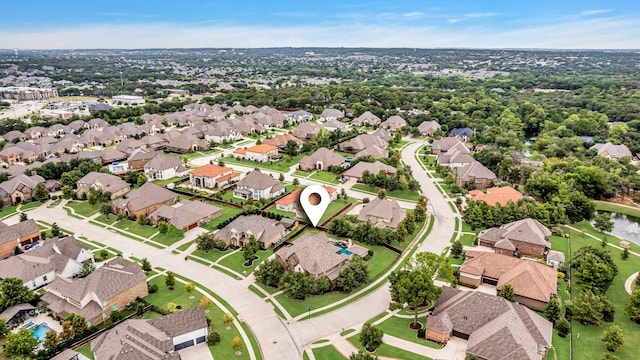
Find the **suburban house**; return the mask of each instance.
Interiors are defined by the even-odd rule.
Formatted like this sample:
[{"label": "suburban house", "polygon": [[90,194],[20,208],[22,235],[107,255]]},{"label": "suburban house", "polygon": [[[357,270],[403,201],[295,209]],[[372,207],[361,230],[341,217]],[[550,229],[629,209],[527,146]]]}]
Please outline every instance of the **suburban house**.
[{"label": "suburban house", "polygon": [[203,130],[204,138],[206,141],[213,142],[219,144],[223,143],[225,141],[233,141],[242,139],[243,136],[241,132],[233,128],[231,124],[227,122],[219,122],[213,124],[207,125],[207,129]]},{"label": "suburban house", "polygon": [[16,176],[4,182],[0,183],[0,189],[6,192],[3,200],[5,204],[12,204],[28,202],[33,200],[36,186],[40,183],[45,183],[45,179],[33,172],[33,175],[29,176],[22,174]]},{"label": "suburban house", "polygon": [[384,171],[387,175],[392,176],[396,175],[397,170],[395,167],[388,165],[378,161],[372,163],[361,161],[352,167],[351,167],[342,173],[342,176],[347,178],[354,179],[360,182],[364,174],[367,170],[371,175],[376,176],[380,171]]},{"label": "suburban house", "polygon": [[473,134],[473,130],[469,128],[455,128],[450,131],[449,135],[450,137],[454,137],[464,142],[470,142]]},{"label": "suburban house", "polygon": [[441,127],[439,123],[435,121],[423,121],[423,122],[419,124],[417,128],[421,136],[433,136],[436,131],[441,128]]},{"label": "suburban house", "polygon": [[201,306],[173,313],[154,319],[129,319],[100,335],[91,342],[91,350],[96,360],[120,360],[147,359],[151,360],[170,359],[180,360],[181,356],[177,351],[205,342],[208,335],[208,326],[204,309]]},{"label": "suburban house", "polygon": [[610,142],[603,144],[596,144],[589,149],[595,149],[598,156],[605,157],[611,160],[618,160],[623,157],[627,155],[631,159],[633,157],[631,152],[626,145],[622,144],[618,145],[615,145]]},{"label": "suburban house", "polygon": [[158,155],[164,152],[156,150],[151,150],[144,147],[138,148],[133,151],[128,158],[127,163],[128,161],[128,167],[130,171],[140,171],[144,170],[144,165],[152,159]]},{"label": "suburban house", "polygon": [[396,229],[400,223],[404,220],[406,213],[400,206],[396,200],[390,199],[381,199],[375,196],[369,203],[365,204],[357,217],[358,221],[369,222],[375,227]]},{"label": "suburban house", "polygon": [[189,172],[189,170],[178,156],[169,156],[162,154],[158,154],[144,165],[144,173],[148,180],[152,180],[156,179],[163,180],[170,179],[176,177],[181,177],[186,176]]},{"label": "suburban house", "polygon": [[275,254],[276,259],[287,269],[303,272],[305,271],[312,275],[316,280],[325,277],[333,283],[339,275],[342,268],[348,264],[353,255],[355,255],[365,258],[368,254],[368,249],[355,244],[348,247],[339,244],[329,239],[323,231],[317,234],[307,233],[294,241],[292,245],[281,248]]},{"label": "suburban house", "polygon": [[499,182],[499,180],[495,174],[489,169],[477,161],[471,163],[460,167],[453,168],[453,173],[456,180],[456,184],[461,187],[465,187],[469,185],[475,188],[485,188],[493,185]]},{"label": "suburban house", "polygon": [[71,349],[66,349],[62,351],[62,352],[55,356],[50,359],[51,360],[86,360],[90,358],[88,358],[76,351]]},{"label": "suburban house", "polygon": [[234,197],[247,200],[256,199],[270,199],[279,196],[285,192],[285,187],[279,181],[257,169],[250,172],[242,179],[237,184],[237,188],[233,190]]},{"label": "suburban house", "polygon": [[194,201],[184,200],[170,206],[166,205],[159,208],[149,215],[149,221],[156,226],[159,222],[164,221],[173,225],[178,229],[187,231],[197,227],[206,223],[222,214],[222,210],[215,206],[199,201]]},{"label": "suburban house", "polygon": [[296,143],[299,150],[304,143],[304,142],[298,138],[290,134],[285,134],[283,135],[276,135],[269,139],[266,139],[262,141],[263,144],[277,147],[280,150],[284,150],[288,142],[292,141]]},{"label": "suburban house", "polygon": [[551,298],[557,296],[557,271],[546,265],[533,261],[489,252],[473,251],[466,251],[465,260],[459,269],[460,273],[459,280],[460,284],[476,288],[483,283],[495,286],[499,292],[506,283],[512,285],[514,290],[514,300],[536,310],[543,311]]},{"label": "suburban house", "polygon": [[351,121],[351,124],[355,126],[363,126],[368,125],[375,126],[380,124],[381,123],[381,119],[377,116],[369,111],[367,111],[362,114]]},{"label": "suburban house", "polygon": [[380,138],[370,134],[362,134],[344,142],[340,143],[340,149],[345,152],[356,153],[361,151],[367,148],[372,146],[376,146],[382,149],[387,149],[389,144],[385,141]]},{"label": "suburban house", "polygon": [[390,132],[384,129],[380,129],[380,128],[370,134],[381,139],[386,142],[387,142],[394,137]]},{"label": "suburban house", "polygon": [[493,248],[496,253],[512,256],[516,254],[529,257],[536,258],[544,257],[551,246],[548,240],[551,233],[546,227],[535,219],[528,218],[525,219],[484,230],[478,233],[477,237],[479,245]]},{"label": "suburban house", "polygon": [[547,351],[551,346],[553,324],[526,307],[520,304],[513,303],[503,298],[475,291],[466,291],[444,286],[435,308],[427,318],[425,338],[440,343],[447,343],[452,336],[467,340],[466,354],[474,356],[480,359],[493,360],[513,359],[524,360],[542,360],[546,355]]},{"label": "suburban house", "polygon": [[141,215],[149,215],[156,210],[164,205],[174,205],[177,201],[178,195],[167,189],[151,182],[147,182],[137,189],[132,191],[124,197],[113,201],[112,206],[115,214],[124,214],[131,218],[137,218]]},{"label": "suburban house", "polygon": [[22,279],[25,286],[32,290],[45,285],[53,281],[58,277],[71,278],[78,275],[82,267],[82,262],[86,260],[93,261],[93,254],[89,249],[82,245],[73,236],[69,236],[64,238],[53,238],[45,240],[42,246],[10,258],[0,261],[0,279],[11,277],[16,277]]},{"label": "suburban house", "polygon": [[361,157],[384,158],[388,158],[389,152],[388,150],[379,147],[375,145],[372,145],[356,153],[354,156],[356,159]]},{"label": "suburban house", "polygon": [[39,241],[41,238],[40,230],[34,219],[30,219],[12,225],[8,225],[1,221],[0,222],[0,258],[5,258],[13,255],[16,247],[23,247],[29,244]]},{"label": "suburban house", "polygon": [[331,166],[344,166],[345,162],[345,158],[329,149],[322,147],[315,151],[312,155],[305,156],[299,160],[299,168],[302,170],[327,170]]},{"label": "suburban house", "polygon": [[142,298],[148,295],[146,276],[137,261],[126,265],[122,257],[117,257],[98,268],[86,277],[73,280],[58,277],[45,287],[46,291],[41,298],[54,315],[63,319],[73,313],[81,315],[86,319],[88,327],[100,324],[110,316],[112,311],[126,309],[127,304],[131,303],[138,297]]},{"label": "suburban house", "polygon": [[523,198],[522,193],[510,186],[504,186],[502,187],[494,187],[486,189],[486,193],[479,190],[473,190],[469,191],[469,196],[472,200],[480,202],[484,202],[491,206],[499,205],[504,206],[510,201],[516,203]]},{"label": "suburban house", "polygon": [[291,123],[296,123],[309,121],[313,118],[312,114],[304,110],[299,110],[287,113],[284,114],[284,118]]},{"label": "suburban house", "polygon": [[[297,217],[306,217],[305,213],[300,204],[300,195],[303,189],[304,188],[298,188],[286,195],[276,200],[275,204],[277,210],[289,212],[295,212]],[[321,185],[329,194],[331,202],[335,201],[337,198],[337,189],[326,185]]]},{"label": "suburban house", "polygon": [[460,140],[454,137],[445,137],[445,138],[433,140],[431,144],[431,153],[436,155],[442,152],[447,152],[451,148],[461,142]]},{"label": "suburban house", "polygon": [[439,152],[436,156],[436,160],[438,164],[451,168],[455,168],[470,164],[476,161],[471,155],[468,147],[464,143],[458,142],[446,151]]},{"label": "suburban house", "polygon": [[210,164],[208,164],[190,171],[190,182],[192,186],[203,188],[220,188],[225,186],[232,182],[237,181],[237,177],[241,175],[238,173],[234,173],[232,168]]},{"label": "suburban house", "polygon": [[393,131],[400,129],[408,124],[407,123],[402,117],[401,117],[397,115],[393,115],[379,125],[384,129],[387,129]]},{"label": "suburban house", "polygon": [[239,148],[233,151],[234,156],[242,159],[255,161],[264,162],[272,160],[279,160],[278,151],[278,147],[272,145],[264,144],[260,144],[262,145],[257,145],[244,149]]},{"label": "suburban house", "polygon": [[348,124],[337,120],[329,120],[322,124],[321,127],[331,132],[338,130],[344,131],[348,129]]},{"label": "suburban house", "polygon": [[210,143],[205,140],[197,138],[197,137],[187,133],[184,133],[166,143],[165,150],[171,152],[182,154],[192,152],[204,150],[208,150],[210,147]]},{"label": "suburban house", "polygon": [[[302,140],[306,140],[313,141],[315,137],[316,132],[322,127],[317,124],[309,122],[302,122],[297,128],[293,130],[293,135]],[[0,154],[1,156],[1,151]]]},{"label": "suburban house", "polygon": [[119,177],[108,173],[96,172],[89,172],[76,183],[77,187],[76,194],[77,198],[82,198],[83,193],[88,195],[91,189],[99,190],[99,191],[111,193],[111,197],[112,200],[126,193],[130,190],[130,184],[123,180]]},{"label": "suburban house", "polygon": [[270,219],[257,215],[243,215],[238,217],[215,233],[213,237],[217,240],[222,240],[228,245],[243,247],[247,243],[249,242],[252,236],[259,242],[262,249],[266,249],[273,245],[278,243],[283,240],[286,232],[285,226],[276,220]]},{"label": "suburban house", "polygon": [[344,112],[341,111],[333,108],[329,108],[324,110],[323,111],[318,118],[319,123],[320,122],[325,122],[333,120],[338,120],[344,117]]}]

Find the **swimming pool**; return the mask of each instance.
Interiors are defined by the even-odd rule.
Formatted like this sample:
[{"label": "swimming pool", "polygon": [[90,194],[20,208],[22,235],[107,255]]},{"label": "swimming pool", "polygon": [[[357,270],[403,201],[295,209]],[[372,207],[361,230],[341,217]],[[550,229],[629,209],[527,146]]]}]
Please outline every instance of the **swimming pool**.
[{"label": "swimming pool", "polygon": [[352,252],[347,250],[347,247],[338,243],[336,243],[334,242],[333,244],[340,249],[339,252],[339,254],[352,255]]},{"label": "swimming pool", "polygon": [[33,332],[33,337],[39,340],[40,344],[44,341],[46,334],[51,328],[45,323],[42,323],[33,328],[34,334]]},{"label": "swimming pool", "polygon": [[30,319],[27,323],[22,326],[24,328],[28,330],[34,327],[35,323],[31,320]]}]

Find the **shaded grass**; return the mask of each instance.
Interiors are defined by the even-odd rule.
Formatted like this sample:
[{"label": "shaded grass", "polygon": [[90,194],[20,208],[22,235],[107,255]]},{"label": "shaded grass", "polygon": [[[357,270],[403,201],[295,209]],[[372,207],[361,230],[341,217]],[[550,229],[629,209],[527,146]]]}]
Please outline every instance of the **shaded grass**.
[{"label": "shaded grass", "polygon": [[[420,195],[417,191],[413,191],[406,189],[408,190],[399,190],[387,191],[387,196],[389,197],[402,199],[412,201],[418,201]],[[352,189],[370,193],[378,195],[377,194],[380,188],[359,183],[352,185]]]},{"label": "shaded grass", "polygon": [[232,164],[236,164],[245,166],[253,168],[256,167],[274,171],[279,172],[288,172],[292,166],[297,165],[299,161],[305,154],[299,154],[287,160],[283,159],[278,161],[259,162],[248,160],[239,159],[235,159],[231,157],[223,157],[221,160],[226,163]]}]

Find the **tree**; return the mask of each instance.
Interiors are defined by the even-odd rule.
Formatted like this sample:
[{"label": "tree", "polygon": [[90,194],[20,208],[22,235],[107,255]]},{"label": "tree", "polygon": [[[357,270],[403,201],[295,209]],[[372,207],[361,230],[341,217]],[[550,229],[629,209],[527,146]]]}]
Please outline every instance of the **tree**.
[{"label": "tree", "polygon": [[279,287],[288,297],[299,300],[303,300],[309,294],[313,291],[314,283],[314,279],[308,272],[286,271],[281,278],[279,285]]},{"label": "tree", "polygon": [[209,334],[207,337],[207,343],[210,347],[211,346],[219,344],[220,340],[220,334],[217,332],[213,331],[209,333]]},{"label": "tree", "polygon": [[366,323],[363,326],[359,335],[359,339],[361,343],[365,348],[368,352],[374,352],[379,346],[383,344],[383,338],[384,334],[382,330],[378,329],[376,326]]},{"label": "tree", "polygon": [[395,237],[398,242],[403,242],[408,238],[409,234],[403,222],[399,223],[397,228],[396,230]]},{"label": "tree", "polygon": [[558,321],[562,315],[562,309],[560,301],[557,297],[552,297],[545,308],[544,313],[548,320],[554,324]]},{"label": "tree", "polygon": [[281,182],[285,180],[284,174],[281,173],[279,176],[279,181]]},{"label": "tree", "polygon": [[162,234],[166,234],[168,232],[171,225],[165,221],[159,221],[157,225],[158,232]]},{"label": "tree", "polygon": [[451,254],[452,254],[454,258],[459,259],[463,252],[463,246],[460,241],[456,240],[453,244],[451,248]]},{"label": "tree", "polygon": [[68,185],[66,185],[62,187],[62,197],[66,199],[71,199],[75,198],[75,191],[73,187]]},{"label": "tree", "polygon": [[195,289],[195,285],[191,282],[187,282],[189,283],[185,284],[185,291],[187,291],[189,293],[193,292]]},{"label": "tree", "polygon": [[349,360],[377,360],[378,358],[377,356],[364,352],[363,353],[360,349],[357,353],[353,353],[349,356]]},{"label": "tree", "polygon": [[45,340],[44,338],[43,346],[46,350],[50,350],[54,349],[57,345],[59,341],[58,336],[55,330],[51,329],[45,334]]},{"label": "tree", "polygon": [[379,199],[385,199],[387,195],[387,190],[383,188],[382,188],[378,191],[377,195]]},{"label": "tree", "polygon": [[225,313],[223,316],[223,323],[226,325],[228,325],[233,322],[234,318],[233,317],[230,313]]},{"label": "tree", "polygon": [[6,320],[4,318],[0,318],[0,337],[6,336],[7,335],[9,331]]},{"label": "tree", "polygon": [[579,296],[573,300],[572,313],[572,319],[584,324],[600,325],[602,321],[604,305],[602,299],[596,294],[588,290],[583,290]]},{"label": "tree", "polygon": [[207,233],[203,233],[203,234],[198,235],[195,240],[197,247],[198,250],[201,250],[207,253],[215,247],[216,243],[216,242],[212,234]]},{"label": "tree", "polygon": [[611,256],[610,252],[591,246],[586,246],[577,250],[575,255],[570,265],[577,270],[575,274],[578,282],[586,289],[599,293],[605,293],[611,284],[618,271],[617,267]]},{"label": "tree", "polygon": [[19,216],[19,220],[20,222],[24,222],[24,221],[28,220],[27,214],[25,212],[21,212]]},{"label": "tree", "polygon": [[512,285],[510,284],[504,284],[502,288],[499,293],[499,296],[505,298],[505,299],[510,301],[514,301],[514,290]]},{"label": "tree", "polygon": [[556,321],[555,326],[558,332],[558,335],[563,338],[567,336],[571,329],[571,326],[568,320],[566,320],[563,316]]},{"label": "tree", "polygon": [[166,273],[165,280],[165,285],[172,291],[175,285],[175,277],[174,273],[169,271],[169,272]]},{"label": "tree", "polygon": [[433,277],[439,266],[440,259],[436,254],[423,252],[424,253],[418,253],[404,269],[392,273],[389,278],[391,285],[390,289],[392,301],[402,304],[406,303],[415,309],[413,327],[417,327],[418,306],[431,303],[437,299],[440,295],[441,289],[433,284]]},{"label": "tree", "polygon": [[298,178],[294,178],[293,183],[294,186],[298,186],[300,183]]},{"label": "tree", "polygon": [[[604,233],[607,232],[611,232],[613,229],[614,223],[609,212],[600,211],[595,218],[594,223],[594,227],[599,231]],[[603,241],[603,247],[607,244]],[[606,234],[604,238],[606,239]]]},{"label": "tree", "polygon": [[152,269],[151,263],[149,261],[146,257],[141,260],[141,269],[146,272],[151,271]]},{"label": "tree", "polygon": [[628,248],[624,248],[622,253],[621,254],[621,259],[623,260],[627,260],[629,257],[629,252]]},{"label": "tree", "polygon": [[288,155],[293,157],[293,156],[297,155],[299,147],[297,142],[293,140],[288,140],[286,144],[284,149],[284,153]]},{"label": "tree", "polygon": [[360,256],[353,256],[348,265],[343,268],[336,280],[336,286],[343,291],[348,292],[365,283],[368,279],[368,265]]},{"label": "tree", "polygon": [[146,176],[142,173],[140,173],[136,181],[137,186],[141,186],[145,184],[148,181]]},{"label": "tree", "polygon": [[239,336],[235,336],[232,341],[232,347],[234,351],[239,352],[243,347],[243,343]]},{"label": "tree", "polygon": [[249,242],[244,244],[243,251],[243,256],[244,260],[248,261],[253,259],[260,246],[260,245],[256,240],[253,234],[250,238]]},{"label": "tree", "polygon": [[39,340],[33,337],[33,330],[28,330],[24,328],[20,328],[17,333],[12,333],[8,334],[6,338],[6,342],[4,352],[9,358],[30,357],[34,350],[39,344]]},{"label": "tree", "polygon": [[137,223],[142,226],[148,225],[149,223],[149,221],[146,215],[144,214],[140,214],[137,219]]},{"label": "tree", "polygon": [[50,230],[51,232],[52,237],[60,237],[62,234],[62,232],[60,228],[55,221],[52,225]]},{"label": "tree", "polygon": [[277,287],[283,274],[284,274],[285,270],[284,266],[277,259],[265,260],[254,272],[254,275],[257,281],[262,284],[273,287]]},{"label": "tree", "polygon": [[87,326],[85,318],[82,316],[74,313],[71,319],[71,323],[73,330],[74,335],[77,336],[81,336],[85,334],[87,330]]},{"label": "tree", "polygon": [[34,198],[38,201],[44,201],[48,199],[49,199],[49,192],[46,187],[46,183],[38,183],[35,188],[34,191]]},{"label": "tree", "polygon": [[0,280],[0,310],[2,311],[11,306],[28,302],[32,300],[34,296],[33,292],[23,284],[23,282],[20,278],[12,277],[8,277]]},{"label": "tree", "polygon": [[95,269],[95,265],[91,259],[87,259],[83,261],[82,262],[82,266],[79,273],[80,277],[85,277],[92,273]]},{"label": "tree", "polygon": [[104,214],[106,218],[109,219],[109,215],[113,213],[113,210],[111,204],[105,203],[106,204],[102,204],[100,208],[100,212],[103,216]]},{"label": "tree", "polygon": [[605,330],[604,335],[602,339],[606,347],[610,352],[614,352],[622,349],[624,344],[624,340],[622,331],[618,325],[612,325]]},{"label": "tree", "polygon": [[640,324],[640,287],[636,285],[630,297],[629,302],[625,306],[624,310],[627,315],[633,321]]},{"label": "tree", "polygon": [[605,353],[601,356],[600,360],[618,360],[620,359],[616,356],[610,353]]}]

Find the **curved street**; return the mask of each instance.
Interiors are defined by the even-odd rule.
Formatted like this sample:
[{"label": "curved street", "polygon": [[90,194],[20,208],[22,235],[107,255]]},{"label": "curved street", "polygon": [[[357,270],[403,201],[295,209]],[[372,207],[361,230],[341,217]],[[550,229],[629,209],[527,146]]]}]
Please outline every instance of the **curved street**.
[{"label": "curved street", "polygon": [[[252,276],[239,281],[219,271],[193,261],[185,262],[182,255],[173,254],[168,249],[159,249],[95,225],[89,223],[87,219],[81,220],[69,217],[61,207],[41,207],[29,212],[29,217],[50,222],[55,221],[61,227],[72,231],[78,236],[84,236],[138,258],[148,258],[152,265],[174,272],[199,283],[214,292],[239,313],[239,320],[247,323],[259,344],[265,359],[299,359],[304,349],[317,340],[338,334],[344,329],[358,326],[374,316],[385,311],[390,303],[390,298],[387,282],[371,293],[340,308],[309,319],[298,321],[285,321],[276,314],[272,306],[248,289]],[[402,149],[402,159],[413,171],[414,176],[420,184],[422,192],[429,200],[428,210],[434,215],[434,223],[431,231],[419,247],[418,251],[429,251],[439,254],[444,250],[455,230],[455,215],[448,202],[435,186],[432,179],[425,172],[415,158],[415,153],[422,144],[418,142],[413,142]],[[7,223],[18,222],[17,215],[7,220]]]}]

